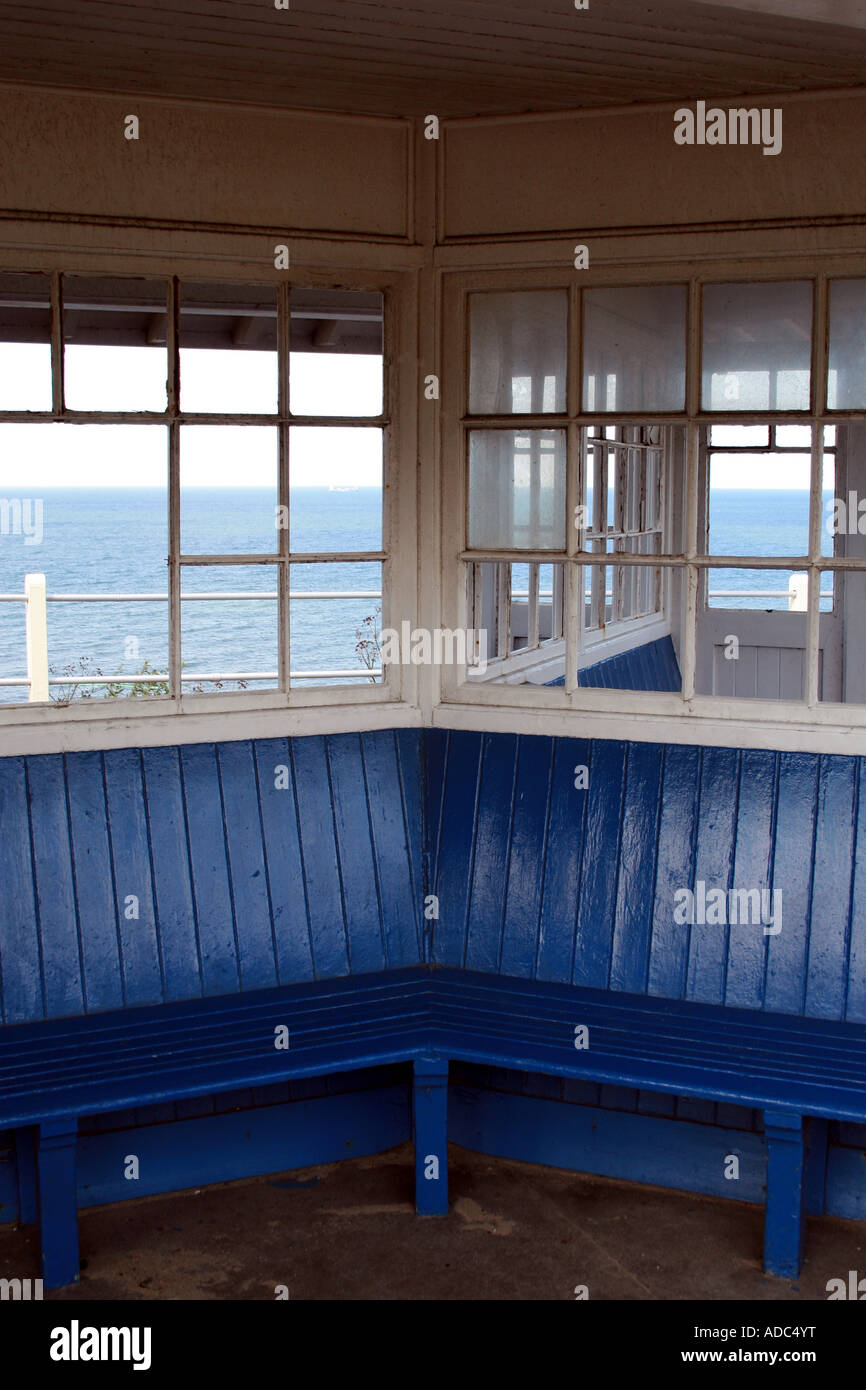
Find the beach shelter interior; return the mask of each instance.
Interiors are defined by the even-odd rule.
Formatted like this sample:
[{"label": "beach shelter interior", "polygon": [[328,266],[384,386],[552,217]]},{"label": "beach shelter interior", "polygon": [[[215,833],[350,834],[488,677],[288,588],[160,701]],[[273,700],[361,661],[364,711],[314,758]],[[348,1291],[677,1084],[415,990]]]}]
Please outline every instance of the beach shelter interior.
[{"label": "beach shelter interior", "polygon": [[861,796],[866,710],[866,13],[848,0],[433,0],[158,0],[0,2],[0,1234],[34,1232],[32,1275],[63,1289],[110,1255],[90,1208],[396,1151],[400,1200],[448,1224],[462,1195],[454,1157],[469,1153],[733,1201],[733,1243],[759,1279],[795,1280],[821,1221],[866,1219],[866,819]]}]

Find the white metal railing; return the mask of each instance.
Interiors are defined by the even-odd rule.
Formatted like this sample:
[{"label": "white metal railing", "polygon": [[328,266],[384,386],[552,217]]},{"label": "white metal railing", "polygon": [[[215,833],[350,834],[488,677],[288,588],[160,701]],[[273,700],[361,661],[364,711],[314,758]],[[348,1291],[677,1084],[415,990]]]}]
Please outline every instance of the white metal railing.
[{"label": "white metal railing", "polygon": [[[106,603],[168,602],[168,593],[66,593],[60,594],[48,593],[44,573],[26,574],[24,593],[0,593],[0,603],[24,602],[27,675],[20,677],[0,677],[0,687],[28,687],[29,702],[47,702],[51,686],[88,686],[165,684],[168,674],[50,676],[48,659],[47,604],[63,602]],[[789,611],[805,612],[807,608],[808,576],[804,573],[792,573],[787,590],[708,590],[708,598],[787,598]],[[209,683],[229,680],[255,682],[277,681],[278,672],[193,672],[182,674],[182,684]],[[357,670],[290,671],[290,681],[308,681],[329,679],[364,680],[381,676],[381,668],[364,668]],[[181,602],[277,600],[277,591],[227,591],[183,594]],[[290,591],[290,601],[380,599],[381,591]],[[529,598],[529,592],[514,590],[511,598]],[[552,591],[538,591],[538,598],[553,599]],[[820,598],[832,598],[834,594],[822,591]]]},{"label": "white metal railing", "polygon": [[[26,677],[0,677],[0,687],[28,687],[28,701],[47,702],[52,685],[65,687],[166,684],[168,673],[51,676],[49,672],[47,618],[47,604],[53,602],[127,603],[132,602],[169,602],[168,594],[154,593],[106,594],[48,593],[44,573],[26,574],[24,593],[0,593],[0,603],[12,602],[25,604]],[[290,681],[338,680],[366,680],[382,676],[381,668],[364,668],[348,670],[337,669],[290,671]],[[278,680],[278,672],[183,672],[182,684],[234,681],[261,682]],[[182,601],[277,600],[277,591],[224,591],[182,594]],[[381,599],[381,591],[290,591],[289,600]]]}]

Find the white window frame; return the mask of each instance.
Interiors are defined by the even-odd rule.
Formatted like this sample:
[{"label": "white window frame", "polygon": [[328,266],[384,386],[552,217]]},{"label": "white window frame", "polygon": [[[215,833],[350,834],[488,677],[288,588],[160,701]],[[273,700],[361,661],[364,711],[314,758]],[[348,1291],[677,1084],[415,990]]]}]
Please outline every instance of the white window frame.
[{"label": "white window frame", "polygon": [[[441,462],[443,478],[442,559],[443,623],[457,627],[469,626],[463,577],[465,564],[486,559],[566,563],[566,685],[561,687],[477,683],[463,666],[443,670],[434,722],[446,728],[482,727],[712,745],[788,748],[866,753],[866,706],[819,702],[819,590],[823,570],[863,569],[863,561],[828,557],[821,554],[823,425],[863,419],[866,411],[826,409],[830,280],[866,278],[866,257],[846,252],[807,256],[789,253],[673,264],[667,259],[655,264],[612,263],[575,274],[563,254],[560,270],[526,263],[512,252],[509,269],[443,269],[443,339],[445,343]],[[584,569],[593,557],[580,551],[577,533],[569,526],[565,550],[548,552],[470,551],[468,547],[468,431],[513,423],[515,428],[565,428],[567,437],[566,515],[570,518],[581,492],[580,431],[585,424],[654,423],[686,427],[685,542],[681,554],[661,557],[663,568],[682,573],[682,693],[601,690],[577,686],[580,609]],[[809,554],[791,559],[810,579],[807,619],[806,697],[799,702],[701,696],[694,693],[699,576],[715,568],[779,569],[778,560],[746,556],[706,556],[699,542],[699,463],[701,431],[706,424],[811,424],[812,436]],[[810,407],[805,411],[703,411],[701,404],[701,294],[704,284],[813,281]],[[685,410],[672,413],[590,413],[581,411],[582,364],[581,295],[586,288],[676,284],[688,285]],[[469,295],[478,291],[567,289],[569,300],[566,412],[535,415],[469,415]]]},{"label": "white window frame", "polygon": [[[74,702],[68,705],[14,702],[0,706],[0,755],[78,749],[138,746],[418,725],[417,672],[410,666],[386,665],[379,683],[357,679],[338,686],[288,685],[289,565],[299,563],[289,550],[289,527],[280,527],[273,555],[184,556],[180,549],[179,433],[181,426],[254,424],[275,427],[279,433],[279,504],[289,505],[289,430],[304,425],[379,428],[383,434],[382,539],[381,551],[304,556],[307,561],[374,561],[382,564],[382,622],[397,627],[414,613],[417,575],[414,471],[397,465],[406,448],[414,462],[417,403],[396,370],[417,333],[417,281],[406,253],[377,246],[328,248],[314,269],[273,270],[273,243],[257,238],[256,254],[231,247],[217,261],[204,250],[156,256],[144,253],[65,255],[46,272],[46,256],[2,251],[0,267],[5,272],[50,274],[52,407],[44,411],[0,411],[0,424],[65,423],[154,425],[169,432],[167,591],[169,596],[170,695],[165,698]],[[61,275],[65,275],[162,280],[168,285],[168,397],[166,411],[74,410],[64,401]],[[277,412],[264,415],[183,411],[180,407],[179,283],[275,286],[279,305],[279,396]],[[280,641],[279,689],[203,693],[182,691],[180,651],[180,576],[183,565],[227,565],[266,564],[277,569]],[[383,404],[380,416],[310,416],[289,414],[289,299],[292,288],[374,291],[382,294],[384,319]]]}]

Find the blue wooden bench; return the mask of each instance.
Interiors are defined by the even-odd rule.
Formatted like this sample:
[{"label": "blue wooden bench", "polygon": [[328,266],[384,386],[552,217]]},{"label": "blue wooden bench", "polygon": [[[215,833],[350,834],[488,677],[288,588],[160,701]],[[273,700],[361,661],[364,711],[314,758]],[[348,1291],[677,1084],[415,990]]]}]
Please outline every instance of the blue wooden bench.
[{"label": "blue wooden bench", "polygon": [[414,1123],[417,1211],[423,1215],[447,1212],[447,1083],[449,1062],[459,1060],[749,1105],[763,1110],[769,1157],[765,1235],[765,1270],[794,1278],[800,1271],[803,1245],[804,1117],[866,1120],[866,1028],[700,1005],[425,967],[387,975],[288,988],[7,1029],[0,1036],[0,1127],[37,1126],[43,1278],[50,1289],[78,1279],[75,1155],[79,1117],[143,1104],[400,1061],[414,1065]]},{"label": "blue wooden bench", "polygon": [[[763,1113],[768,1159],[764,1265],[768,1273],[796,1277],[802,1260],[805,1125],[808,1120],[866,1121],[866,998],[847,962],[860,940],[857,913],[865,883],[856,810],[830,896],[820,897],[829,846],[838,846],[847,795],[859,806],[858,760],[487,735],[429,735],[423,759],[420,736],[386,733],[192,748],[0,760],[0,866],[11,894],[0,930],[0,1131],[36,1127],[43,1276],[49,1289],[77,1278],[76,1139],[81,1119],[143,1105],[394,1063],[413,1066],[416,1205],[422,1215],[447,1211],[448,1064],[466,1062],[752,1107]],[[804,923],[821,906],[820,935],[811,956],[802,931],[726,941],[723,961],[708,937],[696,938],[697,965],[688,967],[687,934],[670,926],[669,888],[724,862],[722,835],[727,833],[730,871],[767,860],[769,842],[786,873],[790,921]],[[142,919],[128,925],[119,909],[131,884],[141,891]],[[721,966],[724,988],[714,999],[700,971]],[[575,764],[591,768],[588,791],[575,789]],[[290,768],[290,789],[277,790],[274,766]],[[423,917],[429,889],[437,896],[439,916]],[[737,815],[719,816],[731,798]]]}]

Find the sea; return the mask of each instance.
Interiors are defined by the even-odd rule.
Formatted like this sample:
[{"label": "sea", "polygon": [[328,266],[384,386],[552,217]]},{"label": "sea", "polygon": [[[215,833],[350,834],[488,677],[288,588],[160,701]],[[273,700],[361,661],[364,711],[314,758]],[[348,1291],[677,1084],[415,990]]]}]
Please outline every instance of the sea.
[{"label": "sea", "polygon": [[[42,501],[41,536],[37,544],[15,531],[15,511],[0,514],[0,594],[23,594],[26,573],[43,572],[49,594],[168,594],[166,497],[163,489],[40,489],[38,500],[23,492],[6,494],[5,504],[21,498],[24,524],[34,521],[33,501]],[[276,566],[258,565],[184,567],[182,593],[261,593],[262,598],[198,599],[182,603],[182,657],[185,690],[215,690],[215,677],[263,675],[269,679],[246,682],[244,688],[260,690],[276,685],[277,655]],[[168,671],[168,605],[165,597],[158,601],[48,603],[48,642],[52,700],[117,697],[112,675]],[[379,561],[293,564],[289,583],[293,594],[364,594],[347,598],[293,598],[291,605],[291,665],[293,673],[357,672],[359,684],[369,682],[363,644],[380,622],[381,563]],[[718,490],[711,496],[710,554],[802,555],[808,547],[808,491]],[[276,549],[276,497],[267,489],[190,488],[181,494],[182,550],[189,555],[271,553]],[[337,489],[294,488],[291,495],[292,549],[315,553],[378,550],[382,545],[380,488]],[[787,608],[788,571],[711,570],[710,589],[736,591],[738,596],[710,602],[728,608]],[[24,677],[26,673],[24,604],[0,601],[0,677]],[[0,704],[26,700],[26,686],[0,686]],[[516,564],[512,580],[515,590],[527,587],[528,567]],[[752,589],[778,589],[779,600],[749,597]],[[303,686],[343,683],[317,674]],[[221,689],[239,689],[238,680],[223,679]],[[73,677],[90,676],[93,685],[75,685]],[[549,587],[550,566],[541,575],[541,588]],[[824,532],[825,553],[832,553],[832,538]],[[823,589],[829,592],[832,580],[825,574]]]}]

